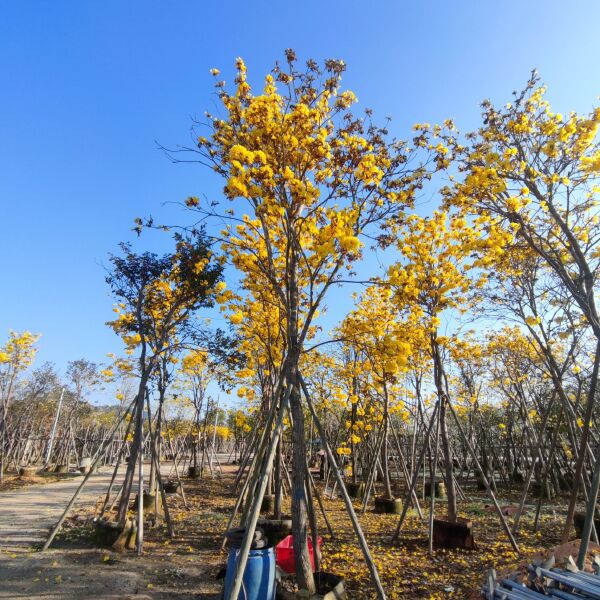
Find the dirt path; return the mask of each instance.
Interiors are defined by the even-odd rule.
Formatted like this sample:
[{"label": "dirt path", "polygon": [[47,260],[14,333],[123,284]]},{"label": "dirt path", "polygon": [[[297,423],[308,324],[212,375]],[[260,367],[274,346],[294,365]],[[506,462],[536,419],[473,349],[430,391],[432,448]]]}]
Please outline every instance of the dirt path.
[{"label": "dirt path", "polygon": [[[216,565],[211,541],[203,540],[200,532],[186,533],[185,528],[179,530],[178,541],[171,547],[163,534],[148,531],[147,552],[140,558],[134,553],[117,554],[110,549],[96,547],[90,540],[70,541],[68,537],[57,540],[47,552],[41,554],[35,550],[45,539],[49,530],[57,521],[83,478],[76,477],[64,481],[42,484],[0,492],[0,600],[26,599],[45,600],[195,600],[199,598],[217,600],[220,595],[220,583],[215,581]],[[88,528],[94,505],[105,495],[112,474],[112,468],[108,467],[91,477],[71,512],[69,527]],[[198,522],[198,529],[206,530],[206,518],[195,517],[195,512],[185,512],[187,518]],[[171,470],[171,463],[162,464],[161,472],[167,478]],[[120,472],[113,493],[117,491],[125,471],[124,467]],[[192,481],[190,494],[194,502],[194,491],[201,483]],[[171,498],[169,504],[176,507],[181,505],[181,499]],[[220,520],[216,526],[221,531],[223,526]]]},{"label": "dirt path", "polygon": [[[0,491],[0,551],[11,551],[35,546],[44,541],[50,528],[56,523],[70,499],[82,481],[83,476],[74,476],[73,478],[58,482],[39,484],[12,490]],[[104,467],[90,477],[77,501],[72,512],[85,505],[93,505],[106,493],[113,471],[113,467]],[[166,479],[172,472],[172,462],[162,462],[161,473]],[[124,465],[120,470],[113,491],[113,496],[118,490],[126,469]],[[219,459],[224,463],[228,455],[219,454]],[[150,467],[145,464],[146,478]],[[233,470],[229,465],[225,470]]]},{"label": "dirt path", "polygon": [[[19,489],[0,492],[0,550],[12,551],[34,546],[44,541],[50,528],[56,523],[70,499],[82,481],[83,475],[59,482],[35,485]],[[74,508],[96,503],[99,497],[106,492],[113,472],[112,467],[106,467],[91,476],[87,483]]]}]

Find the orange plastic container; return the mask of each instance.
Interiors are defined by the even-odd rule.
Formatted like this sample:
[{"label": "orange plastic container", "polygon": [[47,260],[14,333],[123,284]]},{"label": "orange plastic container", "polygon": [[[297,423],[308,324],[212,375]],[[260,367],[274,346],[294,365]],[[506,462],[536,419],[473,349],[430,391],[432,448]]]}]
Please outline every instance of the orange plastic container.
[{"label": "orange plastic container", "polygon": [[[276,563],[281,569],[287,573],[295,573],[295,560],[293,542],[293,535],[289,535],[275,546],[276,558]],[[314,573],[315,568],[314,559],[314,551],[311,537],[308,537],[308,547],[311,565]],[[317,541],[319,550],[320,550],[322,542],[322,537],[319,537]]]}]

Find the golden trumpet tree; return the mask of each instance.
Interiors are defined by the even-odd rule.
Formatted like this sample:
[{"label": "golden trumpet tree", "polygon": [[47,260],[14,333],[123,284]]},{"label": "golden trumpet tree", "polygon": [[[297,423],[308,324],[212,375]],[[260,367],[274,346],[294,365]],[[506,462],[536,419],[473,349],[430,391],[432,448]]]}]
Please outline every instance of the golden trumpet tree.
[{"label": "golden trumpet tree", "polygon": [[[535,443],[535,437],[545,435],[546,425],[555,424],[548,420],[557,389],[552,389],[551,380],[539,349],[534,339],[517,326],[505,326],[500,330],[488,334],[484,351],[484,363],[488,372],[489,395],[496,392],[501,400],[503,411],[502,422],[498,424],[498,434],[505,439],[510,472],[514,478],[520,470],[522,477],[524,466],[516,447],[518,436],[524,433]],[[482,445],[494,435],[482,421],[481,430]],[[483,463],[487,466],[489,458],[487,454],[482,452]],[[540,425],[542,418],[544,422]]]},{"label": "golden trumpet tree", "polygon": [[448,204],[458,207],[466,213],[488,216],[497,220],[514,234],[516,241],[527,245],[543,259],[580,306],[596,336],[600,338],[600,325],[594,296],[600,265],[600,216],[598,197],[600,190],[600,147],[597,136],[600,119],[600,106],[587,115],[572,113],[567,116],[553,112],[545,98],[545,87],[539,85],[539,78],[534,74],[526,87],[512,102],[501,108],[495,108],[489,100],[483,103],[484,126],[469,136],[470,144],[457,153],[464,175],[463,181],[446,190]]},{"label": "golden trumpet tree", "polygon": [[460,314],[466,312],[473,301],[475,292],[486,284],[487,278],[485,267],[493,262],[502,252],[503,247],[512,236],[499,228],[491,218],[479,218],[470,224],[463,216],[437,211],[430,217],[410,216],[398,230],[397,247],[403,259],[389,268],[388,275],[397,307],[409,314],[408,320],[422,327],[428,340],[429,356],[433,366],[433,378],[439,405],[439,429],[444,462],[444,479],[448,494],[448,518],[455,521],[457,514],[452,455],[446,421],[446,407],[450,401],[446,384],[446,370],[444,364],[449,338],[439,334],[442,318],[448,310]]},{"label": "golden trumpet tree", "polygon": [[370,390],[366,388],[367,366],[365,355],[350,341],[345,340],[341,346],[339,360],[332,365],[330,387],[332,398],[326,409],[332,413],[337,406],[337,411],[340,415],[340,430],[346,429],[346,439],[342,439],[337,448],[337,453],[342,456],[350,456],[351,480],[353,484],[357,484],[358,460],[358,454],[362,444],[370,436],[373,429],[373,415],[376,409],[372,405]]},{"label": "golden trumpet tree", "polygon": [[480,402],[481,392],[485,382],[486,366],[484,352],[484,348],[480,341],[475,338],[473,330],[460,337],[454,335],[448,346],[449,356],[451,358],[454,369],[454,376],[449,378],[453,389],[455,401],[455,409],[458,415],[466,419],[466,434],[474,447],[476,442],[475,429],[475,419]]},{"label": "golden trumpet tree", "polygon": [[34,360],[37,350],[35,346],[40,336],[27,331],[19,333],[10,330],[8,339],[4,346],[0,347],[0,399],[2,412],[0,416],[1,440],[0,484],[3,482],[4,470],[4,462],[7,440],[7,419],[9,407],[13,398],[19,374],[31,366]]},{"label": "golden trumpet tree", "polygon": [[41,336],[26,331],[21,333],[10,330],[8,339],[4,346],[0,347],[0,397],[2,400],[3,422],[14,392],[15,384],[19,374],[31,366],[37,352],[35,345]]},{"label": "golden trumpet tree", "polygon": [[276,383],[280,375],[285,356],[285,323],[278,300],[273,297],[269,288],[256,288],[243,297],[231,294],[225,299],[228,303],[220,308],[229,312],[229,319],[235,329],[238,339],[237,350],[244,357],[243,368],[236,372],[237,380],[243,384],[238,390],[238,396],[252,402],[256,399],[256,391],[260,396],[260,405],[265,415],[274,401]]},{"label": "golden trumpet tree", "polygon": [[186,393],[185,398],[189,400],[194,410],[192,434],[193,444],[193,448],[191,466],[198,467],[198,458],[200,445],[206,441],[202,438],[206,432],[201,431],[201,415],[204,408],[208,409],[208,404],[205,406],[208,385],[212,376],[208,352],[202,350],[194,349],[185,354],[181,360],[179,375],[179,381],[181,389]]},{"label": "golden trumpet tree", "polygon": [[[136,460],[142,444],[144,405],[147,385],[150,378],[156,372],[162,373],[161,394],[163,400],[166,387],[165,374],[166,363],[175,359],[175,354],[183,348],[184,340],[190,337],[189,328],[197,310],[213,305],[222,271],[221,261],[212,255],[206,239],[200,234],[189,238],[175,237],[176,247],[175,252],[161,257],[151,253],[135,254],[127,244],[122,244],[123,256],[111,256],[113,270],[106,279],[119,303],[115,308],[118,317],[107,324],[122,338],[128,354],[138,353],[136,359],[139,381],[135,407],[136,423],[131,459],[128,466],[119,506],[119,522],[123,525],[126,519]],[[131,363],[124,361],[123,367]]]},{"label": "golden trumpet tree", "polygon": [[497,219],[523,243],[541,257],[565,290],[577,304],[597,339],[595,359],[587,400],[574,485],[562,541],[568,540],[584,463],[585,449],[589,439],[589,421],[592,414],[600,364],[600,318],[597,305],[598,277],[600,273],[600,214],[599,210],[600,174],[600,146],[597,135],[600,124],[600,107],[595,107],[587,116],[572,112],[568,115],[553,112],[537,75],[533,73],[523,91],[515,95],[514,101],[498,109],[489,100],[483,103],[483,125],[475,132],[469,135],[467,147],[455,146],[460,167],[464,174],[461,181],[446,190],[446,203],[460,208],[463,212]]},{"label": "golden trumpet tree", "polygon": [[[229,294],[228,305],[223,305],[221,309],[229,311],[229,319],[235,329],[238,340],[237,351],[243,358],[243,366],[235,372],[235,378],[238,384],[237,396],[245,401],[254,409],[258,411],[257,421],[266,420],[272,409],[278,402],[277,392],[285,357],[285,322],[281,313],[280,304],[272,295],[270,288],[257,287],[243,296]],[[282,490],[282,446],[280,441],[277,448],[274,468],[267,485],[267,493],[275,495],[274,514],[277,519],[281,516]]]},{"label": "golden trumpet tree", "polygon": [[393,292],[388,286],[371,286],[365,290],[356,308],[344,320],[340,328],[341,336],[356,347],[364,356],[371,385],[381,401],[382,427],[381,440],[381,464],[384,481],[384,497],[393,499],[389,470],[389,444],[388,440],[391,415],[393,411],[404,408],[394,392],[400,376],[407,368],[411,350],[409,329],[406,324],[398,321],[398,310],[391,300]]},{"label": "golden trumpet tree", "polygon": [[[198,151],[202,160],[225,179],[224,195],[235,204],[229,216],[232,222],[223,230],[223,249],[241,273],[241,285],[248,293],[260,288],[268,289],[279,311],[285,335],[285,358],[283,370],[291,394],[290,402],[293,425],[293,532],[296,542],[296,569],[300,587],[314,593],[315,586],[307,549],[307,500],[305,494],[305,458],[304,417],[301,404],[298,365],[305,341],[327,291],[361,257],[362,235],[369,232],[379,235],[379,227],[410,204],[426,173],[424,167],[410,168],[409,163],[413,150],[403,143],[387,140],[386,130],[373,125],[369,112],[363,117],[355,117],[350,110],[357,97],[351,92],[340,89],[341,76],[345,68],[343,61],[328,60],[322,68],[311,60],[303,70],[297,69],[294,52],[286,51],[287,71],[278,66],[266,78],[262,89],[257,95],[252,92],[243,60],[237,59],[235,89],[230,93],[223,82],[217,83],[224,118],[208,114],[211,135],[198,137]],[[186,204],[207,214],[216,214],[213,206],[202,207],[197,198],[190,198]]]}]

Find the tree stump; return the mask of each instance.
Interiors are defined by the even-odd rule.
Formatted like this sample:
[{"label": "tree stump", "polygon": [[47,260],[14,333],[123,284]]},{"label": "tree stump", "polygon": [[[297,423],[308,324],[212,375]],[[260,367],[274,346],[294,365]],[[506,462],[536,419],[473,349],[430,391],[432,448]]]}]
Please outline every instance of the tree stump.
[{"label": "tree stump", "polygon": [[[143,497],[143,507],[145,512],[152,512],[154,511],[156,495],[153,493],[149,493],[144,490]],[[132,507],[135,511],[137,509],[139,500],[138,499],[140,494],[136,494]],[[161,503],[161,499],[159,496],[158,502],[160,507]]]},{"label": "tree stump", "polygon": [[129,550],[136,550],[137,524],[134,520],[127,519],[124,529],[120,533],[116,541],[112,545],[113,548],[118,551]]},{"label": "tree stump", "polygon": [[188,477],[193,479],[197,479],[201,477],[201,468],[198,466],[192,466],[188,467]]},{"label": "tree stump", "polygon": [[275,502],[275,495],[265,494],[262,501],[260,511],[267,514],[274,512]]},{"label": "tree stump", "polygon": [[289,590],[294,589],[295,575],[287,575],[281,578],[281,583],[277,586],[276,595],[276,600],[295,600],[299,599],[310,600],[345,600],[347,597],[343,578],[334,574],[325,572],[315,573],[315,581],[317,588],[317,594],[310,595],[307,591],[300,591],[294,592]]},{"label": "tree stump", "polygon": [[80,462],[79,467],[80,474],[81,473],[85,475],[88,474],[91,470],[92,459],[89,457],[83,457]]},{"label": "tree stump", "polygon": [[271,519],[259,519],[256,526],[263,531],[268,540],[270,545],[275,546],[286,537],[292,533],[292,522],[291,518],[287,519],[284,518],[279,520]]},{"label": "tree stump", "polygon": [[[586,516],[584,512],[576,512],[574,515],[573,522],[575,529],[577,538],[580,539],[582,534]],[[597,509],[594,516],[594,528],[598,534],[600,531],[600,514]]]},{"label": "tree stump", "polygon": [[180,483],[177,481],[168,481],[163,484],[163,486],[165,493],[173,494],[178,492],[180,488]]}]

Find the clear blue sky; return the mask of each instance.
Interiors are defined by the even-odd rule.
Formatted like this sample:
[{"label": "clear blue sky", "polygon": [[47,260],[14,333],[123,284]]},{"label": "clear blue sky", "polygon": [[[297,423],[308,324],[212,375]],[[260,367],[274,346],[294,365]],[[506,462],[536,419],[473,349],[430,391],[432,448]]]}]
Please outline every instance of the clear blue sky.
[{"label": "clear blue sky", "polygon": [[[393,116],[392,132],[404,138],[415,121],[437,122],[452,116],[463,131],[478,125],[478,102],[486,96],[505,103],[513,90],[523,85],[534,66],[549,86],[549,97],[558,111],[588,110],[600,95],[600,3],[596,1],[475,1],[415,2],[394,1],[212,2],[208,1],[20,0],[3,4],[0,26],[0,72],[3,84],[0,96],[0,249],[3,267],[0,300],[0,344],[9,328],[43,333],[38,361],[52,360],[62,370],[68,360],[84,357],[101,362],[108,351],[119,351],[119,342],[103,323],[112,317],[112,302],[104,282],[104,267],[119,241],[135,239],[131,229],[134,217],[152,214],[161,219],[183,221],[186,217],[161,203],[180,200],[188,195],[217,194],[219,187],[209,172],[198,166],[172,165],[156,147],[155,139],[168,146],[189,141],[190,116],[215,106],[210,67],[219,67],[229,81],[235,56],[244,56],[253,80],[259,81],[286,47],[293,47],[301,58],[344,58],[349,68],[344,82],[377,117]],[[166,250],[165,237],[144,234],[136,248]]]}]

